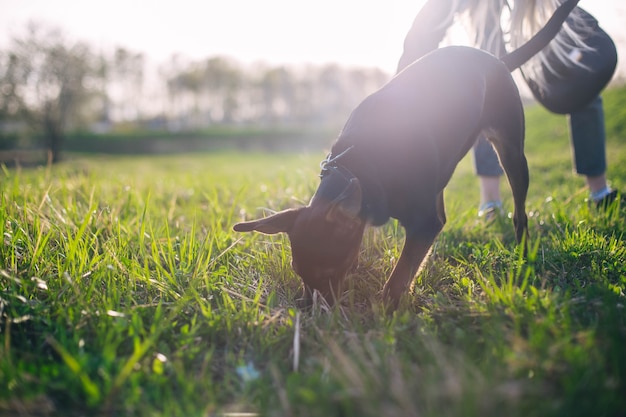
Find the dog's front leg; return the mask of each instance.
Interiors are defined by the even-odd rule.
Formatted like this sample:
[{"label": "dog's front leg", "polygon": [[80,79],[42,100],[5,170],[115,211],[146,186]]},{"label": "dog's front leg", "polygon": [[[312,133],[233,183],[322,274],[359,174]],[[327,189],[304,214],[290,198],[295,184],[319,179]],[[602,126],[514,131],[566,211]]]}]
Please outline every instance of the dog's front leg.
[{"label": "dog's front leg", "polygon": [[428,255],[435,239],[443,227],[443,222],[445,218],[440,217],[434,210],[431,215],[420,218],[419,226],[411,225],[405,226],[406,232],[406,238],[401,255],[391,275],[383,287],[383,299],[389,306],[394,309],[398,306],[401,296],[406,292],[419,269]]}]

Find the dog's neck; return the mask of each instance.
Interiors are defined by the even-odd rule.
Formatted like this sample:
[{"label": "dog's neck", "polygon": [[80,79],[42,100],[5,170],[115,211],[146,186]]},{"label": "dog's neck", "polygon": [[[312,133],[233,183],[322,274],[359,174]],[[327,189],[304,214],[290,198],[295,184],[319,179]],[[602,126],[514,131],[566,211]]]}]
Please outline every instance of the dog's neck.
[{"label": "dog's neck", "polygon": [[[321,170],[320,174],[321,182],[315,194],[314,198],[323,198],[331,201],[337,198],[345,189],[349,185],[351,180],[358,179],[363,192],[363,197],[360,217],[369,224],[378,225],[382,225],[389,219],[389,215],[387,207],[387,197],[385,192],[378,182],[372,179],[370,175],[367,175],[367,166],[357,172],[351,168],[353,164],[351,162],[358,159],[358,149],[353,145],[335,155],[329,154],[326,159],[320,163]],[[354,166],[368,165],[361,163]]]},{"label": "dog's neck", "polygon": [[330,156],[320,163],[321,170],[320,175],[321,181],[315,194],[314,198],[322,198],[328,201],[333,201],[339,197],[350,184],[351,181],[358,178],[347,168],[338,161],[336,157],[331,159]]},{"label": "dog's neck", "polygon": [[323,178],[327,175],[333,170],[343,170],[342,175],[346,176],[348,181],[356,177],[348,170],[341,165],[339,160],[354,148],[354,144],[338,154],[333,156],[331,152],[320,164],[321,171],[320,178]]}]

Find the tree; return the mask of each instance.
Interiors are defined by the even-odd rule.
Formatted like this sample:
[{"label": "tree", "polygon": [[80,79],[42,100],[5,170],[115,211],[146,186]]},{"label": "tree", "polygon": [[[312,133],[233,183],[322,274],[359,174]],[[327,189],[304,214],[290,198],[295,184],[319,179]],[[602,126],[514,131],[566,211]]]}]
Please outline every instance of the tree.
[{"label": "tree", "polygon": [[141,118],[140,109],[140,99],[142,96],[144,77],[145,55],[141,53],[136,53],[122,47],[117,47],[110,64],[111,74],[113,85],[108,87],[109,93],[115,93],[117,105],[120,113],[117,118],[121,120],[134,120]]},{"label": "tree", "polygon": [[221,120],[225,123],[230,123],[235,119],[239,106],[238,96],[242,85],[243,76],[239,68],[236,63],[225,57],[218,56],[207,59],[204,63],[204,69],[203,73],[204,83],[204,88],[211,101],[211,106],[214,113],[216,107],[221,109]]},{"label": "tree", "polygon": [[68,127],[73,123],[77,125],[85,114],[81,111],[96,91],[95,80],[98,76],[96,61],[87,45],[80,42],[69,42],[59,30],[45,28],[31,23],[24,38],[14,38],[8,53],[10,66],[4,72],[0,81],[4,94],[0,97],[3,101],[0,107],[12,109],[14,114],[19,114],[26,123],[42,134],[44,147],[48,150],[52,162],[56,162],[60,159],[62,144]]},{"label": "tree", "polygon": [[264,112],[262,118],[265,123],[274,124],[287,120],[291,114],[292,109],[295,107],[293,104],[295,96],[295,87],[294,78],[291,72],[283,66],[269,68],[262,72],[258,83],[261,94]]}]

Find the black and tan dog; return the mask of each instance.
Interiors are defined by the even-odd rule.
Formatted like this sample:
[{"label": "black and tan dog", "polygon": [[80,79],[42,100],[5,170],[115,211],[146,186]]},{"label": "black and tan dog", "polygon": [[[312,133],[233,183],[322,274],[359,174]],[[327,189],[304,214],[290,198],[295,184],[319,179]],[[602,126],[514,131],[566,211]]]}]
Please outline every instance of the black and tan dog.
[{"label": "black and tan dog", "polygon": [[366,224],[382,225],[391,217],[398,219],[406,231],[406,240],[400,257],[383,290],[383,299],[395,306],[410,284],[446,221],[443,199],[443,191],[458,163],[473,145],[479,133],[484,132],[494,145],[511,187],[514,201],[513,219],[517,241],[521,243],[527,232],[525,203],[529,181],[527,164],[524,152],[524,114],[518,90],[510,73],[546,46],[559,30],[563,22],[579,0],[568,0],[559,7],[543,29],[523,46],[499,59],[481,50],[460,46],[443,48],[432,52],[410,65],[379,90],[368,97],[353,111],[322,167],[320,185],[308,206],[283,211],[263,219],[236,224],[233,230],[242,232],[257,231],[268,234],[287,232],[291,242],[293,268],[304,281],[306,301],[316,289],[330,302],[340,294],[342,281],[355,266]]}]

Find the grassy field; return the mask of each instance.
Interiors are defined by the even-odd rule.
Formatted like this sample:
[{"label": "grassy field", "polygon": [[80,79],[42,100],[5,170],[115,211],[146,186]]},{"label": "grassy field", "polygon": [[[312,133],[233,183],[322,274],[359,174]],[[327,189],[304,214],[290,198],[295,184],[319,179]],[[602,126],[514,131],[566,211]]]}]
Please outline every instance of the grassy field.
[{"label": "grassy field", "polygon": [[[285,236],[239,235],[230,230],[234,222],[263,214],[265,209],[281,209],[306,203],[317,185],[318,164],[325,154],[243,154],[229,153],[147,158],[76,158],[53,167],[28,170],[4,169],[0,174],[0,230],[0,416],[61,415],[219,416],[224,415],[312,416],[621,416],[626,414],[626,209],[599,213],[587,205],[583,181],[572,173],[565,120],[533,107],[528,113],[527,153],[532,172],[528,204],[533,250],[526,262],[519,257],[508,218],[486,226],[475,217],[479,197],[470,159],[463,160],[446,193],[449,221],[435,245],[434,253],[399,312],[383,314],[379,292],[399,253],[404,232],[396,223],[368,230],[350,290],[339,307],[300,312],[295,306],[301,283],[290,268],[290,246]],[[610,176],[614,187],[626,191],[626,89],[606,93]]]}]

